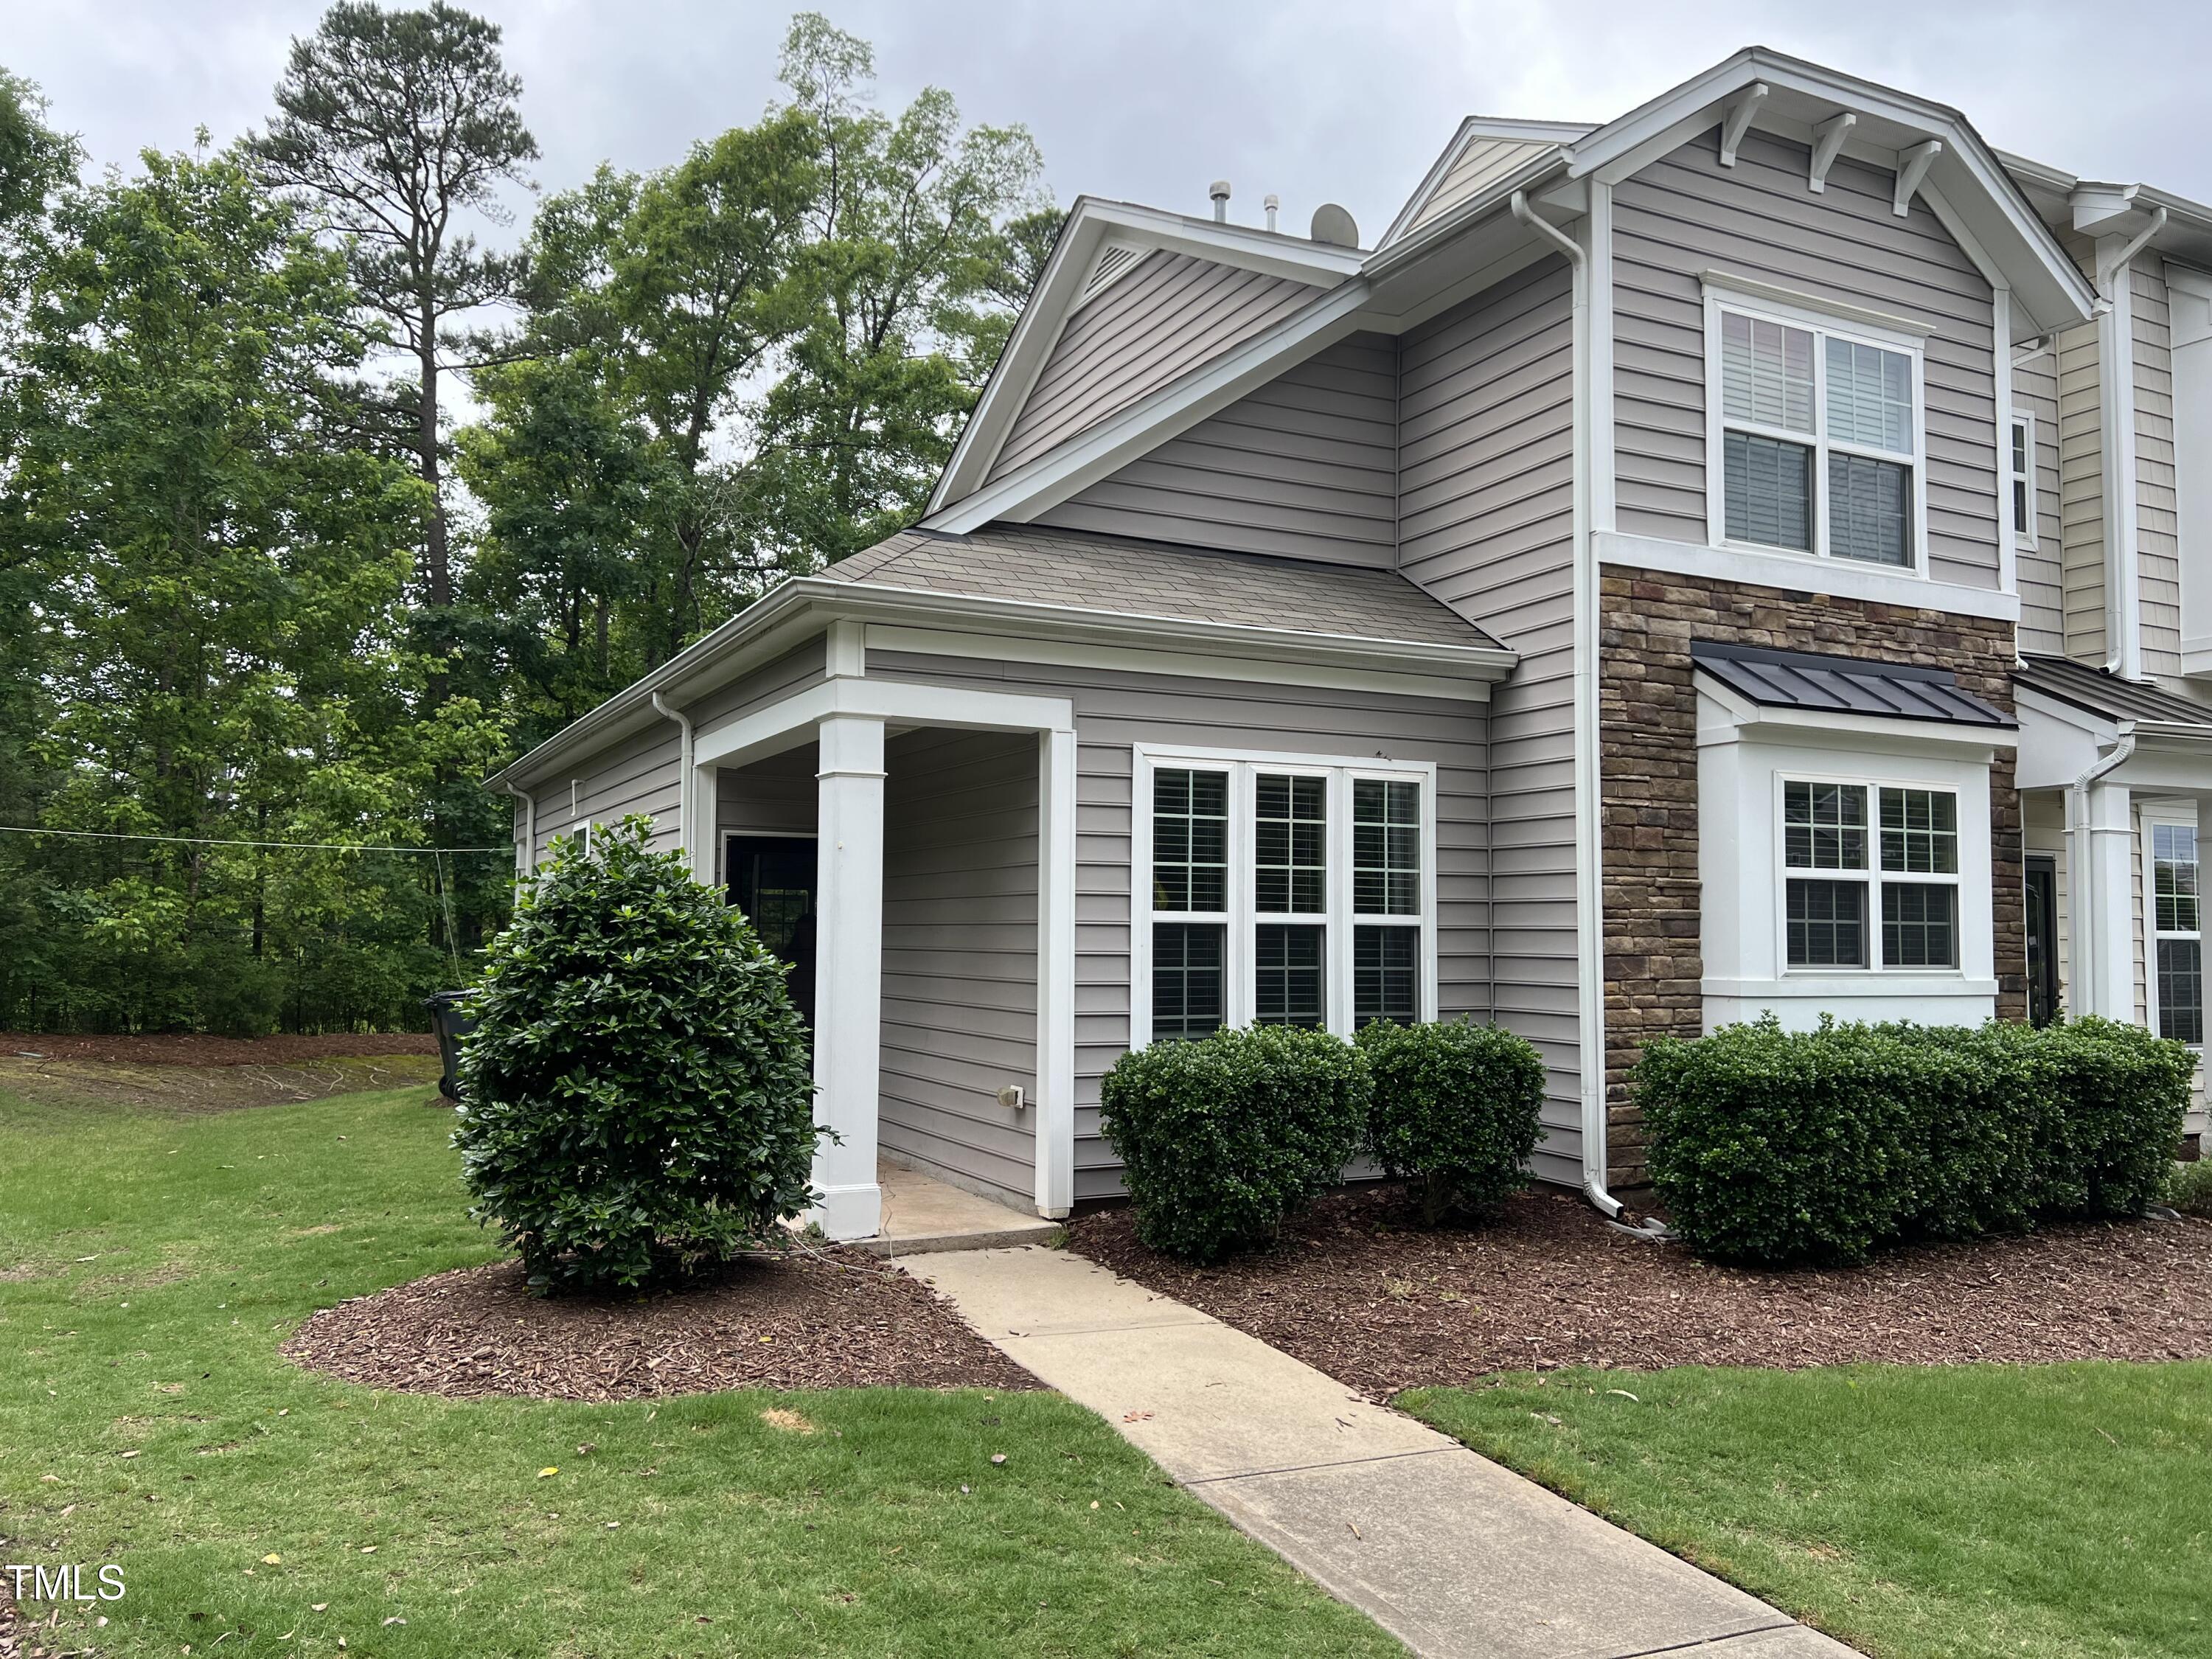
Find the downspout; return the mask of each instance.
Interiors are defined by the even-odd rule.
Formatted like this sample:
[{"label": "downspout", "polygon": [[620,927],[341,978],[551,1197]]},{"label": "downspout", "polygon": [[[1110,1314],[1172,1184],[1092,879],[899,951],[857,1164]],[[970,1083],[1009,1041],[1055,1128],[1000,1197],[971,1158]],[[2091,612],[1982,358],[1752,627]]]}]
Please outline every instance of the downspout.
[{"label": "downspout", "polygon": [[694,727],[689,717],[666,702],[659,690],[651,693],[651,702],[656,711],[679,726],[679,843],[696,878],[698,860],[693,842],[695,831],[693,807],[694,783]]},{"label": "downspout", "polygon": [[2133,258],[2166,227],[2169,216],[2166,207],[2154,208],[2148,224],[2108,259],[2100,255],[2098,289],[2103,304],[2100,345],[2100,402],[2104,410],[2102,439],[2109,502],[2104,518],[2108,552],[2108,671],[2133,680],[2142,677],[2136,415],[2132,292],[2121,293],[2120,284],[2128,281]]},{"label": "downspout", "polygon": [[[1569,261],[1573,275],[1575,383],[1577,401],[1573,570],[1576,813],[1579,1072],[1583,1194],[1610,1221],[1617,1221],[1625,1206],[1609,1191],[1607,1176],[1606,1050],[1604,1037],[1603,927],[1601,908],[1602,849],[1596,759],[1596,591],[1590,494],[1595,447],[1588,252],[1578,242],[1534,211],[1524,191],[1516,190],[1509,204],[1513,219],[1553,244]],[[1656,1229],[1625,1229],[1656,1237]]]},{"label": "downspout", "polygon": [[2096,910],[2099,902],[2095,869],[2095,826],[2088,808],[2092,787],[2131,758],[2136,744],[2136,726],[2133,720],[2122,720],[2117,725],[2117,741],[2112,750],[2086,769],[2069,787],[2075,803],[2073,834],[2079,837],[2078,874],[2071,880],[2072,925],[2075,939],[2085,947],[2080,953],[2083,959],[2069,1013],[2078,1019],[2086,1011],[2077,1005],[2084,998],[2094,1000],[2101,964],[2097,959],[2100,936]]},{"label": "downspout", "polygon": [[520,789],[510,781],[504,786],[506,792],[524,804],[524,831],[521,855],[518,861],[518,879],[526,878],[535,870],[537,843],[537,808],[534,796]]}]

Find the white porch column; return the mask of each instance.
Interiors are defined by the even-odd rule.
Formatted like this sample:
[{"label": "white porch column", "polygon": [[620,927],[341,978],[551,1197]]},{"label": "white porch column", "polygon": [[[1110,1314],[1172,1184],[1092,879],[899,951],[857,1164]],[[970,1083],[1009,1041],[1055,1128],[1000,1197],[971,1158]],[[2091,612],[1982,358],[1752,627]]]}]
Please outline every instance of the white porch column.
[{"label": "white porch column", "polygon": [[2130,793],[2127,786],[2100,782],[2069,793],[2069,887],[2071,890],[2069,1014],[2094,1014],[2126,1023],[2135,1019],[2132,869],[2135,837]]},{"label": "white porch column", "polygon": [[814,1060],[816,1121],[833,1127],[841,1140],[817,1148],[812,1181],[824,1196],[811,1217],[833,1240],[870,1237],[881,1228],[881,1194],[877,1176],[884,848],[884,722],[880,717],[833,714],[819,722],[816,1024]]}]

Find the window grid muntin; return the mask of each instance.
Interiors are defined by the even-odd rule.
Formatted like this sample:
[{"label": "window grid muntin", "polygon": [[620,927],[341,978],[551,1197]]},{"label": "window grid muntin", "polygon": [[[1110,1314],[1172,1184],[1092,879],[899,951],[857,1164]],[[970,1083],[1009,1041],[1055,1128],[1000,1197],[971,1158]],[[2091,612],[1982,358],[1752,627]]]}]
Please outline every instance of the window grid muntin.
[{"label": "window grid muntin", "polygon": [[1423,830],[1420,784],[1413,781],[1381,778],[1355,778],[1352,781],[1353,911],[1358,915],[1411,916],[1419,915],[1422,878],[1420,857]]},{"label": "window grid muntin", "polygon": [[[1777,774],[1775,795],[1777,875],[1782,891],[1777,927],[1782,973],[1956,973],[1962,970],[1964,949],[1963,849],[1959,842],[1966,795],[1957,787],[1918,782],[1892,784],[1869,779]],[[1887,889],[1929,886],[1950,891],[1948,964],[1889,960],[1884,926]],[[1829,882],[1860,888],[1857,913],[1863,919],[1859,962],[1803,960],[1816,939],[1832,937],[1834,897],[1818,890]],[[1895,869],[1881,843],[1886,805],[1893,795],[1901,861],[1950,862],[1952,870],[1923,871]],[[1916,954],[1911,939],[1925,939],[1926,900],[1900,900],[1915,913],[1899,915],[1899,954]],[[1842,862],[1858,854],[1847,839],[1856,814],[1868,816],[1863,864]],[[1818,853],[1836,860],[1827,865],[1806,862]],[[1932,923],[1941,938],[1941,914]],[[1826,831],[1817,846],[1810,836]]]},{"label": "window grid muntin", "polygon": [[1328,909],[1328,781],[1325,775],[1261,772],[1255,776],[1253,854],[1255,909],[1264,915],[1323,914]]},{"label": "window grid muntin", "polygon": [[1154,922],[1152,931],[1152,1030],[1154,1040],[1197,1038],[1221,1027],[1227,1018],[1227,923]]},{"label": "window grid muntin", "polygon": [[1230,831],[1233,778],[1225,769],[1199,767],[1158,768],[1153,774],[1152,885],[1154,913],[1218,915],[1230,910]]},{"label": "window grid muntin", "polygon": [[[1304,921],[1327,928],[1324,959],[1327,1028],[1348,1036],[1356,1001],[1351,825],[1354,785],[1362,780],[1378,779],[1411,787],[1420,814],[1431,811],[1438,769],[1430,763],[1256,753],[1139,744],[1134,746],[1138,799],[1154,799],[1160,771],[1224,771],[1229,776],[1229,911],[1224,915],[1152,911],[1152,922],[1225,922],[1227,1021],[1238,1026],[1254,1023],[1257,997],[1256,927]],[[1326,779],[1328,824],[1328,910],[1309,916],[1264,915],[1255,908],[1254,844],[1259,775],[1285,774]],[[1437,1018],[1435,823],[1421,821],[1416,840],[1416,911],[1408,915],[1359,915],[1360,926],[1407,929],[1415,939],[1417,1018]],[[1133,939],[1137,994],[1133,999],[1133,1041],[1140,1044],[1155,1039],[1149,1023],[1155,1000],[1141,988],[1152,982],[1153,930],[1139,926]],[[1137,842],[1137,892],[1159,890],[1152,869],[1152,838],[1141,832]]]},{"label": "window grid muntin", "polygon": [[1419,930],[1415,927],[1363,922],[1354,929],[1352,1024],[1355,1030],[1376,1022],[1413,1023],[1419,1019]]},{"label": "window grid muntin", "polygon": [[1325,924],[1262,921],[1254,927],[1254,1023],[1322,1029],[1328,1024],[1328,931]]},{"label": "window grid muntin", "polygon": [[2158,1033],[2198,1047],[2203,1045],[2203,905],[2201,891],[2201,843],[2196,825],[2153,820],[2148,822],[2150,876],[2149,923],[2153,939],[2151,967]]},{"label": "window grid muntin", "polygon": [[[1924,479],[1918,460],[1925,428],[1924,353],[1897,341],[1869,337],[1845,319],[1827,320],[1817,315],[1770,317],[1757,301],[1709,288],[1706,312],[1709,330],[1723,337],[1717,349],[1709,348],[1707,396],[1710,411],[1707,493],[1708,532],[1718,544],[1807,553],[1919,575],[1926,574]],[[1731,316],[1768,320],[1814,336],[1815,430],[1809,432],[1741,416],[1728,410],[1726,333]],[[1728,526],[1732,498],[1725,454],[1727,436],[1735,432],[1812,449],[1811,547],[1737,537]],[[1837,435],[1831,431],[1829,374],[1830,343],[1841,343],[1905,359],[1910,394],[1905,448],[1893,449]],[[1899,467],[1903,476],[1905,559],[1894,563],[1839,555],[1833,547],[1829,481],[1831,455],[1857,456]]]}]

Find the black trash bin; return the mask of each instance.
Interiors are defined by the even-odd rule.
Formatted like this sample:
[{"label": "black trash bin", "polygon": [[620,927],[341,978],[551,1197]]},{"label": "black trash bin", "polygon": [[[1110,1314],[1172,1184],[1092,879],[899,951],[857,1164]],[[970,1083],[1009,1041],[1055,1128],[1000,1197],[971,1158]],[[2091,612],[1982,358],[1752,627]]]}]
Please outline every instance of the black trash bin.
[{"label": "black trash bin", "polygon": [[441,1054],[442,1072],[439,1086],[441,1093],[451,1101],[460,1101],[457,1068],[460,1039],[475,1029],[476,1021],[461,1011],[460,1004],[465,994],[456,991],[433,994],[425,1002],[430,1012]]}]

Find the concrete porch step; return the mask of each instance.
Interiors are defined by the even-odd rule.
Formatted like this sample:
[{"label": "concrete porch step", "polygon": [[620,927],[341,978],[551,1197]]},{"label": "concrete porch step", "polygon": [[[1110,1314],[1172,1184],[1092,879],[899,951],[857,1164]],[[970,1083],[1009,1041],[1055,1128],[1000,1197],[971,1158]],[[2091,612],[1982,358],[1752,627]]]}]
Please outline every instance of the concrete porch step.
[{"label": "concrete porch step", "polygon": [[877,1170],[883,1199],[882,1230],[875,1237],[858,1242],[852,1247],[883,1256],[907,1255],[1044,1243],[1055,1239],[1062,1231],[1059,1223],[1022,1212],[954,1187],[922,1172],[882,1162]]}]

